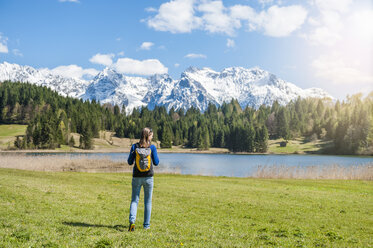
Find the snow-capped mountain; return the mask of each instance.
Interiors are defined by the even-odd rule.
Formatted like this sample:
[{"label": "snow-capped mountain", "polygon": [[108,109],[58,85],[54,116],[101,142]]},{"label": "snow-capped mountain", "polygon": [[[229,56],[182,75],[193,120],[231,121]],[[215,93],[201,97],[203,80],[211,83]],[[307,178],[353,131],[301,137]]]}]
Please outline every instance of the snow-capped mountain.
[{"label": "snow-capped mountain", "polygon": [[129,77],[119,73],[110,68],[106,68],[101,72],[95,76],[89,85],[85,93],[82,97],[85,100],[92,100],[94,99],[103,103],[119,104],[119,106],[126,105],[127,109],[131,110],[135,107],[143,106],[147,104],[142,101],[149,89],[149,84],[148,79],[140,77]]},{"label": "snow-capped mountain", "polygon": [[135,107],[147,106],[151,109],[158,105],[164,105],[168,110],[173,107],[177,109],[182,108],[187,109],[193,106],[204,111],[210,102],[217,105],[227,102],[234,98],[244,107],[248,105],[257,108],[262,104],[270,105],[276,100],[281,104],[285,104],[300,97],[332,98],[327,92],[318,88],[302,89],[293,84],[278,78],[273,74],[258,68],[247,69],[240,67],[233,67],[227,68],[220,72],[207,68],[200,69],[191,67],[181,74],[180,80],[173,80],[168,74],[156,75],[147,78],[128,76],[121,74],[110,68],[106,68],[89,82],[82,80],[53,75],[48,69],[37,70],[28,66],[21,66],[4,62],[0,67],[0,82],[5,80],[27,82],[50,87],[61,94],[90,100],[94,99],[103,103],[116,104],[120,106],[125,105],[128,113]]},{"label": "snow-capped mountain", "polygon": [[58,75],[53,74],[50,70],[46,69],[41,69],[37,70],[32,67],[28,66],[21,66],[17,64],[12,64],[5,62],[0,65],[0,81],[5,81],[7,80],[12,81],[27,82],[41,86],[46,86],[56,91],[63,96],[67,96],[79,98],[84,94],[89,83],[87,81],[74,78],[69,78]]},{"label": "snow-capped mountain", "polygon": [[[248,105],[257,108],[263,104],[270,105],[276,100],[281,104],[285,104],[300,97],[302,98],[311,97],[318,97],[322,98],[327,97],[331,98],[331,96],[323,90],[315,88],[304,90],[291,83],[285,81],[268,72],[258,68],[247,69],[240,67],[232,67],[224,69],[222,72],[216,72],[208,68],[199,69],[195,68],[189,68],[182,74],[182,80],[193,83],[200,86],[201,91],[205,90],[206,94],[201,94],[206,97],[206,101],[214,101],[218,104],[229,101],[233,98],[237,100],[243,108]],[[197,97],[193,102],[203,100]]]}]

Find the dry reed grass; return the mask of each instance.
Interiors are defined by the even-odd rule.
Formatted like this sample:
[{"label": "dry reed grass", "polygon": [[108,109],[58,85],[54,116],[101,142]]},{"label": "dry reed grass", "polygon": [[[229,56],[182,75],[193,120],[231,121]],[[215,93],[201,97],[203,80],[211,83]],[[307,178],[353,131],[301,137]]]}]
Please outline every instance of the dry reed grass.
[{"label": "dry reed grass", "polygon": [[353,166],[330,165],[320,166],[307,166],[303,167],[297,166],[259,166],[255,172],[252,177],[257,178],[290,179],[334,179],[357,180],[373,180],[373,163],[368,164]]},{"label": "dry reed grass", "polygon": [[48,155],[44,156],[35,156],[13,155],[2,155],[0,158],[0,168],[8,168],[28,170],[41,171],[66,171],[89,172],[104,172],[108,171],[115,172],[130,172],[132,168],[122,162],[115,162],[107,158],[98,157],[96,158],[88,158],[88,156],[82,155],[73,159],[69,158],[70,157]]},{"label": "dry reed grass", "polygon": [[[0,155],[0,168],[7,168],[38,171],[61,171],[84,172],[132,172],[133,167],[128,165],[126,161],[120,162],[113,161],[108,157],[101,157],[81,155],[73,158],[66,156],[55,156],[51,155],[41,156],[34,156],[16,155],[12,154],[10,155]],[[159,173],[180,174],[180,170],[175,170],[167,168],[162,168],[154,167],[155,171]]]}]

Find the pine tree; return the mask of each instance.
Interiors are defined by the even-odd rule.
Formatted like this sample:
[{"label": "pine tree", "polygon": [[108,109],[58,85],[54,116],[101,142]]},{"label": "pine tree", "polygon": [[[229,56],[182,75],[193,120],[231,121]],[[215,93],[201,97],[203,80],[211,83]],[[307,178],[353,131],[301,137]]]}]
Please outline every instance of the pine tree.
[{"label": "pine tree", "polygon": [[250,152],[254,152],[255,150],[255,131],[252,125],[250,125],[244,129],[245,136],[244,134],[245,140],[245,147],[243,151]]},{"label": "pine tree", "polygon": [[277,126],[278,136],[284,138],[285,140],[289,140],[291,136],[290,134],[289,121],[288,113],[286,109],[287,108],[281,107],[276,117],[277,121]]},{"label": "pine tree", "polygon": [[268,148],[268,132],[266,126],[264,126],[260,129],[259,134],[259,142],[257,150],[257,152],[263,153],[267,152]]},{"label": "pine tree", "polygon": [[210,146],[209,133],[207,128],[206,126],[201,130],[199,130],[198,140],[197,147],[200,150],[208,150]]},{"label": "pine tree", "polygon": [[84,123],[83,125],[82,132],[80,138],[80,148],[85,149],[92,149],[93,147],[93,139],[92,141],[93,136],[91,131],[88,125],[89,124]]},{"label": "pine tree", "polygon": [[179,129],[176,129],[176,130],[173,141],[173,145],[176,146],[180,145],[181,143],[180,133]]},{"label": "pine tree", "polygon": [[171,132],[170,128],[166,125],[163,125],[162,131],[162,135],[161,138],[162,136],[161,143],[161,148],[171,148],[172,146],[171,142],[172,140]]}]

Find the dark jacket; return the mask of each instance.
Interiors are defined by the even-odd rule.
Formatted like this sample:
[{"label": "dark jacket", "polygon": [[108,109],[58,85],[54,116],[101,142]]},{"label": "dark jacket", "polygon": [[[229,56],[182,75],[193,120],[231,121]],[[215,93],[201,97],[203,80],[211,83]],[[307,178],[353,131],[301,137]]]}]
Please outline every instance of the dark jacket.
[{"label": "dark jacket", "polygon": [[[133,170],[133,177],[152,177],[154,174],[153,165],[157,166],[159,163],[159,159],[157,154],[157,150],[154,144],[150,146],[151,152],[151,162],[152,160],[151,166],[149,171],[145,172],[140,172],[137,167],[138,166],[134,165]],[[136,145],[135,143],[134,145],[132,145],[128,159],[128,164],[131,165],[134,163],[136,156],[136,151],[135,153]]]}]

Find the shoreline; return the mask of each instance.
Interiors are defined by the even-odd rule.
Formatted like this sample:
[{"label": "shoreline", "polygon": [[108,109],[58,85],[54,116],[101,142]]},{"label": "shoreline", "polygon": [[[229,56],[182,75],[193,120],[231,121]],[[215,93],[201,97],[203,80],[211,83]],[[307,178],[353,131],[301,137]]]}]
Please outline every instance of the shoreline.
[{"label": "shoreline", "polygon": [[[321,179],[362,180],[373,181],[373,164],[371,162],[364,164],[347,166],[336,164],[304,166],[298,165],[253,165],[251,169],[244,172],[233,173],[228,166],[228,170],[219,172],[214,170],[208,171],[201,169],[205,166],[202,164],[200,169],[188,171],[183,170],[183,167],[177,166],[167,166],[155,167],[154,170],[157,174],[168,174],[191,175],[208,177],[251,178],[274,179]],[[21,154],[9,153],[0,155],[0,170],[5,169],[13,169],[29,171],[60,172],[75,172],[98,173],[131,173],[133,170],[133,166],[129,166],[125,161],[120,161],[112,160],[108,157],[97,155],[90,157],[86,155],[70,156],[60,156],[46,153],[40,156],[29,156],[25,153]]]},{"label": "shoreline", "polygon": [[[335,154],[331,154],[312,152],[280,153],[266,152],[268,153],[258,153],[236,152],[231,152],[221,149],[225,148],[211,148],[208,150],[198,150],[195,148],[177,148],[172,150],[170,149],[165,149],[157,148],[157,152],[161,154],[206,154],[219,155],[223,154],[228,155],[305,155],[336,156],[362,157],[373,157],[373,155],[363,155]],[[0,150],[0,155],[13,154],[43,153],[48,154],[58,153],[62,154],[65,153],[88,154],[101,153],[99,154],[112,153],[129,153],[130,148],[126,149],[107,149],[85,150],[80,149],[62,150],[39,149],[31,150]]]}]

